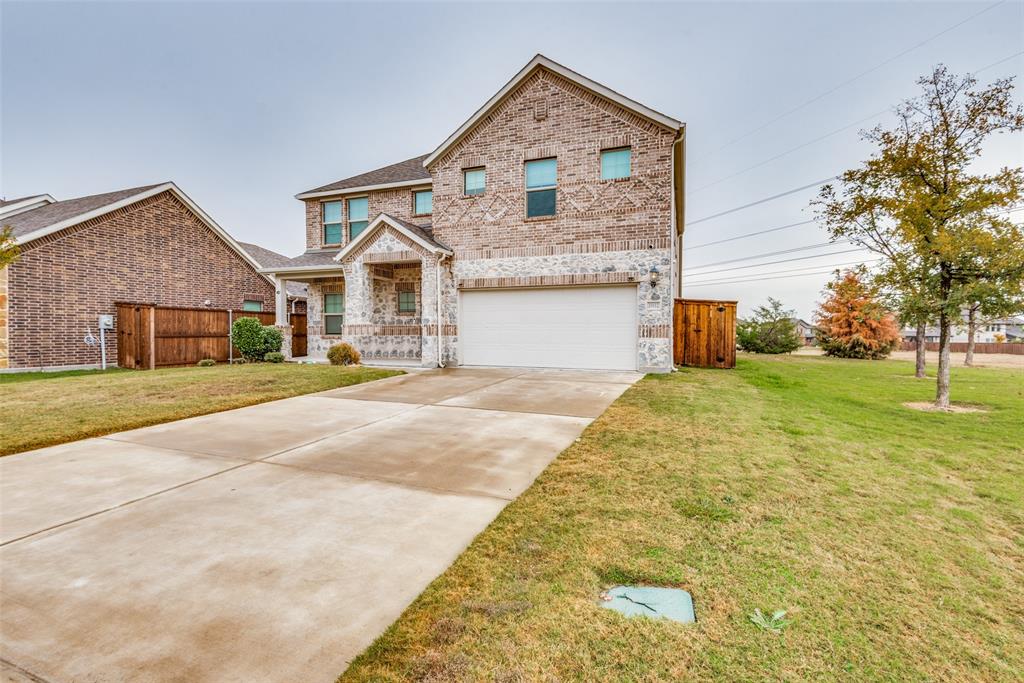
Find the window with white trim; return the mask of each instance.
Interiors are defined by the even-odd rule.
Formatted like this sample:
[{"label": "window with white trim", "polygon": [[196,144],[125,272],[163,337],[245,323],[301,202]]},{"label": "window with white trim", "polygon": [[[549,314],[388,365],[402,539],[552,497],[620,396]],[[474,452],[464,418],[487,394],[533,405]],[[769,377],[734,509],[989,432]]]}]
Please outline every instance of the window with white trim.
[{"label": "window with white trim", "polygon": [[525,165],[526,203],[526,217],[554,216],[556,212],[557,159],[553,158],[527,161]]}]

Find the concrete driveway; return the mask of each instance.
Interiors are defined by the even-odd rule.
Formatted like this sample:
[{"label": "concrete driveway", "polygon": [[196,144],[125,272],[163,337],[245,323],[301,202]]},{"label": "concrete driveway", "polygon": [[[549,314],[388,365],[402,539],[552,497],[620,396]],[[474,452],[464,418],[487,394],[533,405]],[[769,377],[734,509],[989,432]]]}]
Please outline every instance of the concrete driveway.
[{"label": "concrete driveway", "polygon": [[360,651],[370,644],[509,502],[527,488],[548,463],[639,376],[635,373],[453,369],[421,372],[357,386],[278,401],[0,458],[0,644],[4,681],[290,681],[332,681]]}]

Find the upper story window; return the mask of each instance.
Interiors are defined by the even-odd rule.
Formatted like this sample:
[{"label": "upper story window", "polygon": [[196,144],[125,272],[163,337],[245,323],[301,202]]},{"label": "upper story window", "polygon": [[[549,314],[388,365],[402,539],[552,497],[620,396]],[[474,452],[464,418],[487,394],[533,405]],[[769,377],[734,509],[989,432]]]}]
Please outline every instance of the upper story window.
[{"label": "upper story window", "polygon": [[323,232],[323,244],[340,244],[342,241],[342,201],[322,202]]},{"label": "upper story window", "polygon": [[349,239],[352,240],[362,232],[368,225],[368,197],[362,197],[348,200]]},{"label": "upper story window", "polygon": [[526,217],[550,216],[555,215],[556,205],[557,160],[553,158],[539,160],[527,161],[525,165],[527,204]]},{"label": "upper story window", "polygon": [[464,169],[464,195],[470,196],[483,194],[485,192],[486,180],[486,173],[484,168]]},{"label": "upper story window", "polygon": [[631,150],[628,146],[624,148],[610,149],[601,151],[601,179],[604,180],[630,178],[631,173]]},{"label": "upper story window", "polygon": [[432,213],[432,190],[423,190],[413,192],[413,211],[414,215],[428,215]]},{"label": "upper story window", "polygon": [[325,293],[323,301],[323,310],[324,330],[326,334],[342,334],[344,318],[344,313],[345,305],[343,293]]}]

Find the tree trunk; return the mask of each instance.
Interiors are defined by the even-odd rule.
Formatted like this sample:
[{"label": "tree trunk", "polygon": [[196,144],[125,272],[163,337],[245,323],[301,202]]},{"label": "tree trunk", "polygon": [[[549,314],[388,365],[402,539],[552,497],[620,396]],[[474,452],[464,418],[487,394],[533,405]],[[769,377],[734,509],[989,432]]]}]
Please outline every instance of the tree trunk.
[{"label": "tree trunk", "polygon": [[952,275],[944,264],[940,269],[940,310],[939,325],[940,329],[939,338],[939,350],[936,395],[935,406],[946,410],[949,406],[950,380],[950,328],[949,303],[952,286]]},{"label": "tree trunk", "polygon": [[916,330],[916,365],[915,378],[926,378],[926,325],[923,323],[918,323]]},{"label": "tree trunk", "polygon": [[975,339],[977,326],[976,315],[976,309],[972,306],[969,310],[968,325],[968,336],[965,360],[964,364],[969,367],[973,365],[973,360],[975,344]]}]

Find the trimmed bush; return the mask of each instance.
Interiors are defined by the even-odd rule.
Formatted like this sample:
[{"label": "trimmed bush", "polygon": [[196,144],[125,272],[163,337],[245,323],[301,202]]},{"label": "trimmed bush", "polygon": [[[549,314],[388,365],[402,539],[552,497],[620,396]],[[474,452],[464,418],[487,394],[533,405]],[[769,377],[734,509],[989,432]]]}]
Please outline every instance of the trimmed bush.
[{"label": "trimmed bush", "polygon": [[280,352],[283,344],[283,335],[280,329],[274,326],[263,326],[264,354],[275,352]]},{"label": "trimmed bush", "polygon": [[213,359],[208,358],[199,360],[196,366],[203,367],[211,367],[216,365],[216,361]]},{"label": "trimmed bush", "polygon": [[354,365],[360,363],[360,354],[351,344],[345,343],[340,343],[332,346],[327,353],[327,357],[332,365]]},{"label": "trimmed bush", "polygon": [[250,317],[242,317],[234,321],[232,325],[232,341],[244,359],[248,361],[256,361],[261,360],[266,352],[264,337],[263,326],[258,319]]},{"label": "trimmed bush", "polygon": [[285,359],[284,354],[278,351],[271,351],[266,353],[264,357],[264,361],[272,363],[282,363]]},{"label": "trimmed bush", "polygon": [[232,338],[235,346],[239,351],[244,359],[253,362],[264,360],[267,354],[273,352],[280,352],[283,344],[283,336],[281,330],[273,326],[263,326],[257,318],[243,317],[234,321],[232,325]]}]

